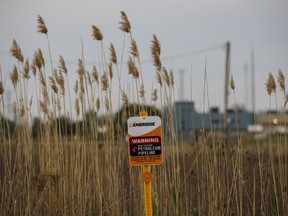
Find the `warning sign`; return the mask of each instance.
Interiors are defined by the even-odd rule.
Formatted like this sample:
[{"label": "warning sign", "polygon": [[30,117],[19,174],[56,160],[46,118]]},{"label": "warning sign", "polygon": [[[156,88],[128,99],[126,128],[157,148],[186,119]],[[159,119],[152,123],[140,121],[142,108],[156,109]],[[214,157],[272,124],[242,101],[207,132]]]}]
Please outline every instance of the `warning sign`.
[{"label": "warning sign", "polygon": [[134,166],[149,165],[157,165],[162,163],[162,158],[161,135],[161,119],[157,116],[146,116],[142,117],[132,117],[128,119],[128,126],[129,148],[130,164]]}]

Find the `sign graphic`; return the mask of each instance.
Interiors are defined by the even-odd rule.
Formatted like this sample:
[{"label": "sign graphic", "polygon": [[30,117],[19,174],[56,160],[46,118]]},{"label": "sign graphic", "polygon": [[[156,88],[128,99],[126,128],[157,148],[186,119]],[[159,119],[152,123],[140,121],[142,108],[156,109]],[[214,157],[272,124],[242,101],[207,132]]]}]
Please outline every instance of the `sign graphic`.
[{"label": "sign graphic", "polygon": [[132,117],[128,119],[128,132],[129,156],[131,166],[154,165],[158,165],[162,163],[162,158],[161,135],[161,119],[157,116],[145,116],[141,117]]}]

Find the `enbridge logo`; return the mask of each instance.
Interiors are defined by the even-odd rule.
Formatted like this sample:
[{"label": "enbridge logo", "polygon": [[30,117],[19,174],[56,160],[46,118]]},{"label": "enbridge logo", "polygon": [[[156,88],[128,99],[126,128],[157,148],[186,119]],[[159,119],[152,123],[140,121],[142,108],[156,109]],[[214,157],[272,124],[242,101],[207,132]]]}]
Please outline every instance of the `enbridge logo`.
[{"label": "enbridge logo", "polygon": [[134,127],[142,127],[145,126],[143,127],[151,126],[155,126],[155,122],[132,122],[129,124],[129,128]]}]

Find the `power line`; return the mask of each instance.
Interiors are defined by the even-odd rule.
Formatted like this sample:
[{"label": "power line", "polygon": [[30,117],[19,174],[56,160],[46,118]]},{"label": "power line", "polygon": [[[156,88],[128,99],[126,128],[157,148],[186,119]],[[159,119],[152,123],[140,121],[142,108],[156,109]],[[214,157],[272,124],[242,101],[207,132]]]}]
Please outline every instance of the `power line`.
[{"label": "power line", "polygon": [[161,58],[162,61],[170,60],[174,59],[183,58],[190,56],[196,55],[210,51],[221,48],[223,48],[227,45],[226,44],[223,44],[215,46],[202,49],[190,52],[180,54],[171,56],[169,56]]},{"label": "power line", "polygon": [[[193,51],[185,53],[182,53],[175,55],[161,57],[161,61],[165,61],[177,59],[183,58],[196,55],[203,53],[221,48],[225,48],[226,47],[226,43],[224,44],[218,45],[206,48]],[[64,62],[68,65],[77,65],[78,63],[77,61],[69,60]],[[6,56],[10,56],[10,53],[5,51],[0,50],[0,55]],[[142,60],[141,63],[150,63],[152,62],[151,58],[150,60],[146,59],[147,60]],[[92,65],[96,63],[94,62],[89,61],[84,63],[87,65]],[[57,61],[53,60],[51,61],[55,62]]]}]

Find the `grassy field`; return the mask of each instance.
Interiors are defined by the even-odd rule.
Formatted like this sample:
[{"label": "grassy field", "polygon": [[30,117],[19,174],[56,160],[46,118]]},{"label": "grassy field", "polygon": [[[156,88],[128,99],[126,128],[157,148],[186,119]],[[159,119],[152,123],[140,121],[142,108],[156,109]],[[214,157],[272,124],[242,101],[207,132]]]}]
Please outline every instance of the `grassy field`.
[{"label": "grassy field", "polygon": [[[130,167],[128,160],[128,144],[126,140],[126,122],[129,117],[137,115],[140,110],[148,110],[147,101],[162,111],[164,103],[168,108],[168,121],[173,121],[174,117],[171,111],[174,99],[174,76],[172,70],[168,70],[161,64],[161,47],[156,35],[152,35],[151,52],[157,82],[152,91],[151,101],[146,98],[137,43],[132,36],[130,23],[125,13],[121,11],[120,29],[130,40],[129,59],[120,61],[127,62],[127,71],[131,79],[123,81],[121,75],[121,69],[113,44],[109,48],[109,59],[105,56],[102,33],[96,26],[92,25],[92,35],[100,49],[101,67],[87,71],[83,56],[78,59],[78,77],[71,90],[68,81],[69,72],[66,67],[64,59],[60,55],[58,67],[52,67],[51,52],[47,54],[51,60],[46,64],[41,49],[36,50],[31,62],[22,55],[20,46],[13,40],[11,54],[15,59],[16,63],[10,74],[10,81],[14,89],[15,105],[13,111],[16,117],[15,130],[0,114],[0,215],[120,215],[144,215],[143,184],[141,180],[142,167]],[[238,131],[238,139],[225,143],[225,134],[211,131],[194,143],[187,143],[177,139],[175,129],[171,125],[169,138],[163,138],[163,165],[152,166],[153,180],[153,215],[288,215],[288,193],[287,188],[288,166],[287,159],[288,155],[286,136],[275,135],[263,140],[252,139]],[[119,104],[113,105],[124,108],[117,116],[113,115],[111,90],[113,78],[119,82]],[[38,32],[46,37],[49,50],[50,46],[47,26],[40,15],[37,20]],[[276,92],[276,82],[270,73],[266,84],[269,100]],[[32,101],[31,94],[28,90],[30,85],[34,86],[33,92],[36,96],[37,118],[31,114]],[[283,74],[279,72],[277,79],[280,90],[286,94]],[[5,107],[3,96],[5,86],[1,74],[0,87],[0,104]],[[230,78],[230,84],[236,105],[234,79]],[[126,109],[131,103],[136,103],[135,109]],[[129,84],[130,89],[124,87],[123,83]],[[92,113],[87,119],[87,109]],[[98,133],[105,126],[105,132]],[[49,63],[53,69],[47,70]]]}]

